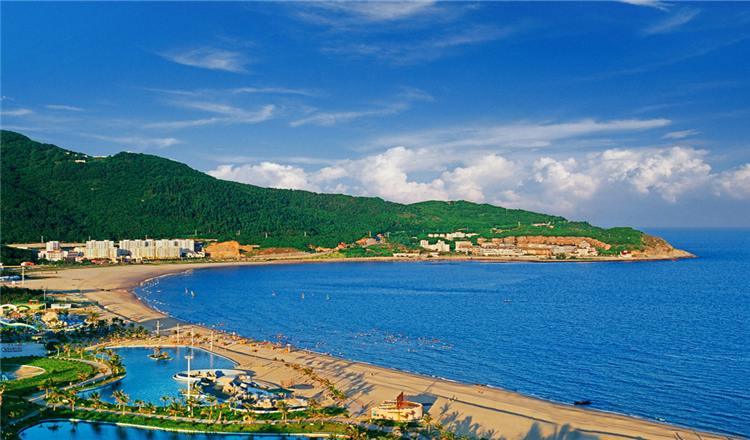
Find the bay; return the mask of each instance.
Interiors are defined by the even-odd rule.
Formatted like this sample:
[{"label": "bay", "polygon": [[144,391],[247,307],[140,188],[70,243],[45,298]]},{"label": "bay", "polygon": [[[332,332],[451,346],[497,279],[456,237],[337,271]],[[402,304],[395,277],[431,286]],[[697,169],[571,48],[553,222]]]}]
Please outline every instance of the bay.
[{"label": "bay", "polygon": [[481,383],[560,402],[591,398],[595,408],[750,438],[750,292],[750,229],[663,229],[646,231],[700,257],[675,261],[542,263],[524,262],[406,262],[308,263],[202,269],[153,281],[135,292],[148,304],[182,319],[260,340],[267,340],[344,358],[469,383]]}]

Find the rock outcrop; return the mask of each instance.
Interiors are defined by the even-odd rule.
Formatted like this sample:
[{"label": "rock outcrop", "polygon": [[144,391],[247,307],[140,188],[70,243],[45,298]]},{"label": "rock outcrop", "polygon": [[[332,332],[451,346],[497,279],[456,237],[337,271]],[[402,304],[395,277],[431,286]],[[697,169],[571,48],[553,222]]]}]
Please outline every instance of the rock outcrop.
[{"label": "rock outcrop", "polygon": [[643,242],[646,248],[642,251],[633,251],[633,255],[637,257],[648,258],[695,258],[695,255],[694,255],[682,250],[676,249],[667,243],[664,239],[646,234],[643,235]]},{"label": "rock outcrop", "polygon": [[241,255],[240,251],[247,252],[252,252],[254,248],[259,247],[256,245],[241,245],[236,241],[230,241],[226,242],[222,242],[212,243],[204,248],[207,255],[214,259],[239,259]]},{"label": "rock outcrop", "polygon": [[532,244],[574,245],[578,246],[584,241],[591,246],[608,250],[612,247],[610,244],[589,237],[557,236],[548,237],[546,236],[510,236],[499,239],[493,239],[493,243],[496,240],[502,240],[502,243],[519,245]]}]

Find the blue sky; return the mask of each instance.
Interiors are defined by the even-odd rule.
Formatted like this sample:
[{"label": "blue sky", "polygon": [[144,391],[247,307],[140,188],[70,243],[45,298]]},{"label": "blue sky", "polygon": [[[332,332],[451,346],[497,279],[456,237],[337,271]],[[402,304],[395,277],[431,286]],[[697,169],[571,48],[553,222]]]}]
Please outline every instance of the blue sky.
[{"label": "blue sky", "polygon": [[37,140],[92,155],[111,155],[124,150],[171,158],[219,178],[265,186],[378,197],[402,203],[459,199],[550,213],[603,226],[750,226],[750,2],[664,2],[636,0],[625,2],[53,2],[1,2],[1,125]]}]

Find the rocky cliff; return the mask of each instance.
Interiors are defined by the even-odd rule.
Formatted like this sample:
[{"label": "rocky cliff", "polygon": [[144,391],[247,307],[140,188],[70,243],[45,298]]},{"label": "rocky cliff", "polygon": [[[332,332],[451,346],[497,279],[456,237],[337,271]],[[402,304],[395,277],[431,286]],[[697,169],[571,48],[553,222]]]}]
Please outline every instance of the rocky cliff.
[{"label": "rocky cliff", "polygon": [[578,237],[568,236],[560,237],[532,236],[517,236],[519,237],[510,236],[502,239],[502,243],[519,245],[530,244],[542,244],[565,245],[573,245],[578,246],[584,241],[591,246],[607,250],[611,249],[611,245],[589,237]]},{"label": "rocky cliff", "polygon": [[644,243],[646,248],[642,251],[634,251],[633,255],[637,257],[648,258],[695,258],[695,255],[694,255],[682,250],[676,249],[667,243],[664,239],[646,234],[645,233],[642,240]]}]

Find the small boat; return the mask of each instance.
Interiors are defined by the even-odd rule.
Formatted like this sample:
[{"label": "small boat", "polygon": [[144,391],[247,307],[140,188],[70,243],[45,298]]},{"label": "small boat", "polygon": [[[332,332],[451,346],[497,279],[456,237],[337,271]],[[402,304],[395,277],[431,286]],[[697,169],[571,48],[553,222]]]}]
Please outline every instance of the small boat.
[{"label": "small boat", "polygon": [[586,400],[582,400],[576,401],[573,403],[576,405],[589,405],[591,404],[591,400],[587,399]]}]

